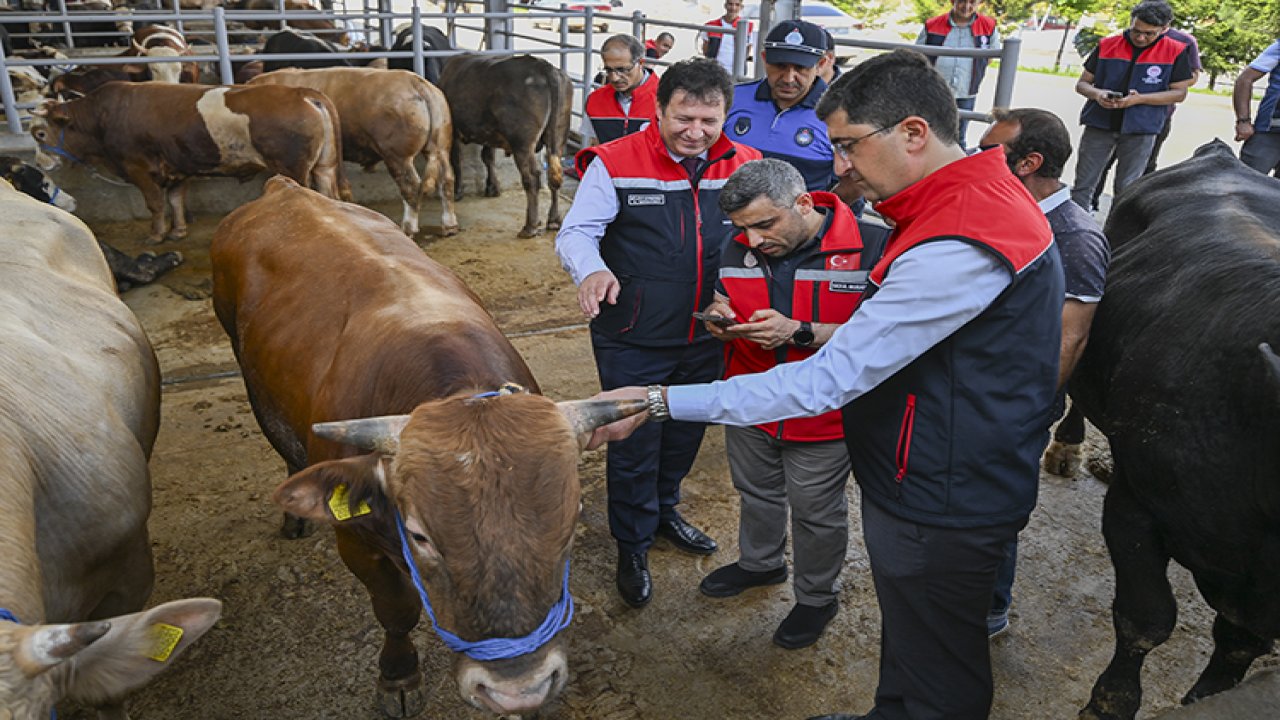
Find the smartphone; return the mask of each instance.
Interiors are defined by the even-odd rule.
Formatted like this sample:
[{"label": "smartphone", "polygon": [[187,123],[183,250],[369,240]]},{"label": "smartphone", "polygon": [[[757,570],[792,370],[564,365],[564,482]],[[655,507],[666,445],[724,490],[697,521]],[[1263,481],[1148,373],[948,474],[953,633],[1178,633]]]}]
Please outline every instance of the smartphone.
[{"label": "smartphone", "polygon": [[719,327],[726,328],[738,324],[737,320],[723,316],[701,312],[693,312],[692,317],[699,320],[711,323]]},{"label": "smartphone", "polygon": [[1125,94],[1121,92],[1112,90],[1108,90],[1105,94],[1106,98],[1114,100],[1118,100],[1124,98]]}]

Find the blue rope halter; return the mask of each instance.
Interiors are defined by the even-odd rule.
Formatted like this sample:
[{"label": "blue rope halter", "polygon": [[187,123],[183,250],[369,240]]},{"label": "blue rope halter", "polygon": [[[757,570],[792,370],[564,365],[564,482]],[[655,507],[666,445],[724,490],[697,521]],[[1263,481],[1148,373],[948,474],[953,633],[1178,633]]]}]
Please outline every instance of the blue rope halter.
[{"label": "blue rope halter", "polygon": [[[528,635],[520,638],[490,638],[474,642],[465,640],[439,626],[419,572],[410,552],[401,517],[397,509],[395,513],[396,527],[400,538],[402,555],[410,574],[412,582],[436,633],[451,651],[463,653],[476,661],[489,661],[512,658],[531,653],[548,643],[554,636],[569,625],[574,613],[574,603],[569,589],[570,561],[566,558],[560,599],[549,611],[541,625]],[[480,393],[472,396],[469,401],[527,392],[521,385],[508,382],[500,386],[499,390]]]},{"label": "blue rope halter", "polygon": [[400,539],[402,555],[408,568],[414,586],[437,634],[450,650],[463,653],[476,661],[489,661],[512,658],[531,653],[548,643],[554,636],[569,625],[574,613],[574,605],[569,587],[570,563],[566,558],[561,598],[550,610],[541,625],[528,635],[520,638],[490,638],[477,641],[467,641],[439,626],[416,564],[412,557],[398,510],[395,515],[396,524]]},{"label": "blue rope halter", "polygon": [[[20,625],[24,624],[8,609],[0,606],[0,620],[12,622]],[[56,720],[57,718],[56,707],[50,709],[50,720]]]},{"label": "blue rope halter", "polygon": [[61,131],[57,146],[52,146],[42,142],[38,142],[39,147],[52,153],[70,160],[77,164],[85,165],[89,164],[67,151],[63,147],[65,139],[66,130],[65,126]]}]

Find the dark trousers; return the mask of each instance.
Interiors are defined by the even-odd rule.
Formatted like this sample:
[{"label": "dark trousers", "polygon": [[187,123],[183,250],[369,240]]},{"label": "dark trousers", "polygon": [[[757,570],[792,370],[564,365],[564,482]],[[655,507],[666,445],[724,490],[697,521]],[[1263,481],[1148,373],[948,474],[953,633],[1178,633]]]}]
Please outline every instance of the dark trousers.
[{"label": "dark trousers", "polygon": [[1004,557],[1005,546],[1025,524],[1025,520],[991,527],[957,529],[929,526],[903,520],[884,511],[864,495],[862,505],[864,535],[882,617],[880,674],[875,707],[866,717],[878,720],[987,720],[993,693],[986,620],[998,567]]},{"label": "dark trousers", "polygon": [[[625,440],[610,443],[607,452],[607,485],[610,529],[622,553],[644,552],[652,545],[659,520],[671,516],[680,498],[680,485],[696,458],[705,430],[705,424],[674,421],[661,423],[646,423]],[[602,389],[607,390],[625,386],[658,384],[673,385],[708,382],[718,379],[722,373],[723,345],[714,339],[673,347],[646,347],[620,342],[593,332],[592,342]]]},{"label": "dark trousers", "polygon": [[[961,118],[959,121],[958,136],[958,140],[961,147],[967,149],[966,135],[970,120]],[[956,98],[957,110],[974,110],[976,102],[976,97],[969,97],[967,98]]]},{"label": "dark trousers", "polygon": [[[1157,136],[1150,155],[1143,171],[1143,175],[1154,173],[1157,168],[1159,155],[1163,145],[1167,139],[1171,130],[1171,123],[1172,115],[1169,115]],[[1106,166],[1093,194],[1091,207],[1085,209],[1096,210],[1101,196],[1104,190],[1108,176],[1116,162],[1116,157],[1113,153]]]}]

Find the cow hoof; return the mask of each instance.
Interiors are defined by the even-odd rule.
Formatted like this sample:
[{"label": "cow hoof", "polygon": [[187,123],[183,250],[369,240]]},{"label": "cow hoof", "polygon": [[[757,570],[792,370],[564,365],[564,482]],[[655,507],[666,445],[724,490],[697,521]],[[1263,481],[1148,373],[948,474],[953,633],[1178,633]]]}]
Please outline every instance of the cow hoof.
[{"label": "cow hoof", "polygon": [[546,227],[547,230],[559,230],[561,227],[561,222],[558,220],[552,220],[547,222]]},{"label": "cow hoof", "polygon": [[460,189],[454,192],[453,198],[455,202],[461,202],[464,198],[464,194]]},{"label": "cow hoof", "polygon": [[456,235],[460,232],[459,226],[455,225],[441,227],[440,234],[441,237],[450,237]]},{"label": "cow hoof", "polygon": [[160,245],[164,241],[165,237],[161,235],[152,235],[144,239],[143,244],[150,246]]},{"label": "cow hoof", "polygon": [[1071,478],[1077,474],[1082,466],[1083,456],[1080,444],[1066,444],[1053,440],[1043,456],[1042,465],[1045,471],[1063,477]]},{"label": "cow hoof", "polygon": [[189,232],[187,228],[180,229],[175,229],[170,231],[165,237],[165,239],[175,241],[184,239],[188,237]]},{"label": "cow hoof", "polygon": [[406,679],[394,681],[379,679],[377,690],[377,703],[383,715],[390,718],[407,718],[416,716],[424,711],[426,703],[426,696],[421,674],[416,672]]},{"label": "cow hoof", "polygon": [[1110,483],[1114,472],[1114,466],[1112,458],[1109,454],[1098,456],[1094,456],[1090,457],[1086,465],[1088,471],[1098,480],[1104,483]]},{"label": "cow hoof", "polygon": [[535,226],[531,228],[527,226],[520,230],[517,237],[524,238],[531,238],[536,237],[542,234],[542,228]]},{"label": "cow hoof", "polygon": [[484,190],[484,197],[499,197],[501,193],[500,189],[497,185],[489,186],[487,185]]},{"label": "cow hoof", "polygon": [[281,529],[281,535],[287,539],[300,539],[310,536],[315,530],[314,524],[300,517],[285,513],[283,517]]}]

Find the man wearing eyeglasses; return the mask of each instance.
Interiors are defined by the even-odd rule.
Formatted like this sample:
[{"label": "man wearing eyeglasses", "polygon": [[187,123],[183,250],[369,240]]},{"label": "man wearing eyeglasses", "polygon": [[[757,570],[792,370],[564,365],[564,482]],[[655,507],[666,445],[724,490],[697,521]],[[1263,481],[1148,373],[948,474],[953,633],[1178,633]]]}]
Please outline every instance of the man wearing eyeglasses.
[{"label": "man wearing eyeglasses", "polygon": [[766,75],[762,80],[736,85],[732,109],[726,118],[725,131],[732,140],[755,147],[765,156],[780,159],[791,164],[802,173],[808,191],[827,191],[836,181],[832,166],[832,152],[825,126],[814,111],[827,85],[817,76],[826,59],[826,36],[822,28],[810,22],[790,20],[777,24],[766,36],[762,53]]},{"label": "man wearing eyeglasses", "polygon": [[1151,155],[1157,136],[1168,118],[1168,106],[1183,101],[1194,79],[1187,44],[1165,36],[1173,18],[1173,10],[1162,0],[1148,0],[1132,8],[1130,28],[1119,34],[1104,38],[1084,62],[1084,67],[1075,91],[1087,99],[1079,120],[1084,127],[1078,151],[1075,181],[1072,188],[1072,199],[1082,207],[1090,207],[1094,191],[1113,152],[1117,162],[1114,184],[1115,195],[1141,176]]},{"label": "man wearing eyeglasses", "polygon": [[[968,156],[958,142],[958,114],[949,87],[922,54],[900,49],[868,60],[840,77],[817,105],[835,150],[837,175],[847,176],[895,227],[884,255],[871,272],[864,302],[813,357],[711,384],[622,388],[598,397],[645,400],[648,412],[597,430],[593,444],[624,436],[644,422],[669,419],[751,425],[842,409],[844,434],[855,478],[861,489],[863,530],[882,618],[880,677],[871,718],[986,720],[993,694],[986,619],[1004,549],[1025,524],[1036,502],[1039,458],[1048,438],[1049,415],[1056,390],[1064,283],[1060,258],[1047,222],[1031,196],[1009,171],[1000,148]],[[837,714],[824,717],[847,720],[863,716]]]},{"label": "man wearing eyeglasses", "polygon": [[581,129],[584,147],[609,142],[639,130],[655,117],[658,77],[644,65],[644,47],[634,36],[618,34],[604,41],[600,51],[603,62],[604,85],[589,94]]}]

